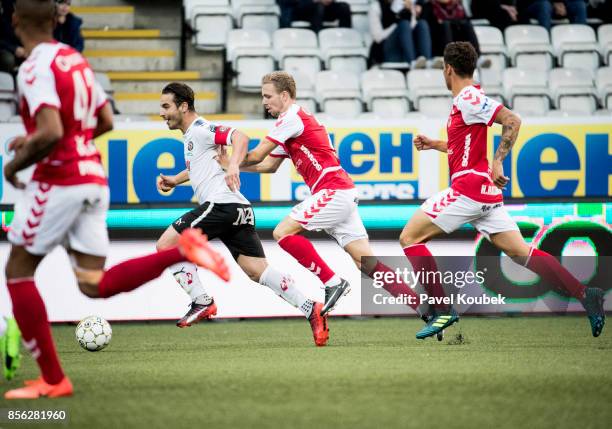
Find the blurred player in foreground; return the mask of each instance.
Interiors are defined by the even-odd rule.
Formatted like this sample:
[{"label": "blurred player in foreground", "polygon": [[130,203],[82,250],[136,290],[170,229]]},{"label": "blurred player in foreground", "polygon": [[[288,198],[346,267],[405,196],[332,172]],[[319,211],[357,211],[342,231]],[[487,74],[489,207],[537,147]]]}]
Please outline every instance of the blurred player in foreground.
[{"label": "blurred player in foreground", "polygon": [[[195,112],[193,90],[187,85],[175,82],[167,85],[162,91],[160,102],[160,115],[171,129],[179,129],[183,133],[186,169],[174,176],[161,175],[157,185],[161,191],[166,192],[183,183],[190,181],[200,205],[177,219],[163,234],[157,242],[158,251],[176,245],[182,232],[188,228],[197,228],[207,234],[209,239],[219,238],[230,251],[238,264],[250,279],[270,288],[273,292],[301,311],[310,322],[316,346],[324,346],[330,336],[326,317],[319,315],[323,305],[306,298],[295,285],[292,277],[287,273],[283,273],[268,265],[262,245],[255,229],[255,217],[250,203],[240,192],[239,165],[248,150],[248,137],[237,129],[209,123]],[[192,298],[191,310],[176,324],[180,327],[189,326],[193,323],[216,314],[217,309],[213,299],[206,292],[200,281],[194,263],[182,262],[169,267],[176,280]],[[225,173],[217,160],[220,153],[225,151],[230,144],[234,147]]]},{"label": "blurred player in foreground", "polygon": [[[94,74],[84,57],[72,48],[53,40],[52,35],[55,19],[55,2],[51,0],[18,0],[13,18],[14,29],[30,57],[19,68],[18,81],[21,114],[27,134],[12,141],[9,148],[15,151],[14,158],[4,166],[4,174],[7,181],[24,192],[16,203],[14,218],[7,236],[12,245],[6,268],[7,285],[12,302],[14,316],[22,332],[24,343],[38,363],[42,374],[39,379],[26,381],[25,386],[5,393],[5,399],[34,399],[44,396],[51,397],[70,396],[73,392],[72,384],[62,370],[52,337],[45,306],[34,282],[34,274],[40,262],[57,245],[64,245],[70,257],[80,290],[91,298],[105,298],[131,290],[159,276],[166,267],[188,258],[228,280],[229,273],[222,257],[212,250],[198,231],[192,229],[184,231],[179,245],[154,254],[129,260],[104,271],[104,266],[109,244],[106,223],[109,195],[107,181],[99,153],[92,140],[113,128],[112,113],[103,91],[94,79]],[[36,163],[32,179],[27,185],[20,182],[16,173]]]},{"label": "blurred player in foreground", "polygon": [[[587,312],[593,337],[601,335],[605,320],[603,305],[604,290],[597,288],[586,288],[551,255],[528,245],[524,240],[515,221],[511,218],[503,205],[502,190],[510,180],[504,174],[502,162],[510,152],[517,138],[521,122],[517,115],[496,101],[486,96],[481,88],[473,83],[473,73],[476,67],[477,53],[469,42],[454,42],[447,45],[444,54],[444,75],[447,86],[454,96],[452,109],[447,124],[448,141],[434,140],[419,134],[413,141],[418,150],[434,149],[448,154],[449,170],[451,177],[451,186],[426,200],[409,221],[401,233],[400,242],[407,257],[415,270],[437,271],[435,259],[424,243],[438,235],[455,231],[464,224],[470,223],[499,249],[514,260],[580,301]],[[432,336],[459,320],[453,308],[439,309],[434,318],[417,335],[417,339]],[[494,122],[502,125],[501,141],[490,167],[487,158],[487,130]]]}]

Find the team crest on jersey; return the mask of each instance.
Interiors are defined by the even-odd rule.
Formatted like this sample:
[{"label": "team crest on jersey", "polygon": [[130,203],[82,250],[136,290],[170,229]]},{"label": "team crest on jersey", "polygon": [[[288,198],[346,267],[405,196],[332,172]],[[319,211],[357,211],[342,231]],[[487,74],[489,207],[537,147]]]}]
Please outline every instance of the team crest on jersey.
[{"label": "team crest on jersey", "polygon": [[189,141],[187,145],[187,147],[188,151],[192,151],[194,146],[193,142],[191,141]]}]

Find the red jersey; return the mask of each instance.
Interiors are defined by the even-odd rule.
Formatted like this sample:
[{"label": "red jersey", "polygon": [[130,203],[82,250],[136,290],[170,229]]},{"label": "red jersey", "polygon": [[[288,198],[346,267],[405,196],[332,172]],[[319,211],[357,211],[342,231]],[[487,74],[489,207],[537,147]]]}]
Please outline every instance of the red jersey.
[{"label": "red jersey", "polygon": [[447,123],[449,171],[451,178],[451,188],[464,195],[478,202],[489,203],[502,202],[502,191],[495,186],[491,178],[489,164],[487,157],[487,127],[491,126],[497,114],[503,105],[494,100],[487,97],[478,85],[465,87],[454,99],[451,113]]},{"label": "red jersey", "polygon": [[288,110],[279,116],[274,127],[266,138],[279,146],[270,155],[277,157],[290,157],[296,168],[313,194],[322,189],[353,189],[355,185],[346,172],[341,166],[335,150],[325,127],[318,122],[314,116],[296,104],[293,104]]},{"label": "red jersey", "polygon": [[42,107],[51,107],[59,111],[63,127],[63,136],[47,157],[36,164],[32,180],[58,185],[74,185],[88,183],[108,184],[99,153],[93,142],[93,134],[97,124],[99,111],[107,101],[104,91],[95,80],[93,71],[86,60],[79,52],[64,44],[55,43],[42,43],[36,46],[26,61],[20,66],[17,80],[20,99],[20,114],[28,134],[32,134],[36,128],[36,114]]}]

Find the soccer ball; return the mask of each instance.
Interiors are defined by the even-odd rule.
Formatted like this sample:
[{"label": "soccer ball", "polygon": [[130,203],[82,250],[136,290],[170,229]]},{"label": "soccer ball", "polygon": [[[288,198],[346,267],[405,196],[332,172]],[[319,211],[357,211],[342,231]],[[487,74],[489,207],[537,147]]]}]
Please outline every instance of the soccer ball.
[{"label": "soccer ball", "polygon": [[112,330],[110,324],[104,319],[98,316],[89,316],[84,319],[78,324],[75,332],[76,338],[81,347],[86,350],[92,352],[104,349],[110,342],[112,335]]}]

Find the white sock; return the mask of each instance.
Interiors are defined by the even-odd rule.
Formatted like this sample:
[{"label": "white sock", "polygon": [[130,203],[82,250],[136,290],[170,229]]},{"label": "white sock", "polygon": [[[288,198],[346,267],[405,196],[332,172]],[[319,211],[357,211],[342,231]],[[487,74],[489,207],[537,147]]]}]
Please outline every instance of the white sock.
[{"label": "white sock", "polygon": [[325,287],[330,287],[338,285],[341,283],[341,280],[339,276],[335,274],[334,273],[333,277],[326,282],[325,283]]},{"label": "white sock", "polygon": [[3,336],[5,333],[7,329],[7,322],[4,316],[0,315],[0,336]]},{"label": "white sock", "polygon": [[168,268],[177,282],[181,287],[190,297],[192,301],[201,304],[208,304],[212,299],[206,292],[199,278],[196,265],[190,262],[185,261],[178,263],[172,265]]},{"label": "white sock", "polygon": [[275,293],[292,305],[300,309],[305,317],[309,317],[311,313],[314,302],[303,295],[300,290],[295,287],[294,280],[290,275],[281,273],[269,265],[259,278],[259,283],[270,288]]}]

